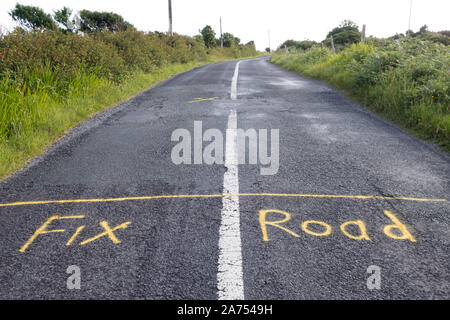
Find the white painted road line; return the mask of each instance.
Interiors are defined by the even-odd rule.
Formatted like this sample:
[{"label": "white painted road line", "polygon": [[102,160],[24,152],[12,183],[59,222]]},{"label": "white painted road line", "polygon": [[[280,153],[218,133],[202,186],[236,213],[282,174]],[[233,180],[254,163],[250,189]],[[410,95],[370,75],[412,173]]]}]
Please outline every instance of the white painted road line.
[{"label": "white painted road line", "polygon": [[[236,110],[232,110],[228,118],[228,124],[226,134],[225,159],[225,166],[227,171],[224,175],[223,194],[235,194],[231,196],[224,196],[222,200],[221,223],[219,234],[218,286],[218,300],[243,300],[244,298],[242,255],[240,225],[239,196],[235,195],[239,193],[238,168],[237,135],[237,115]],[[239,61],[236,66],[235,73],[233,77],[231,93],[231,97],[234,101],[236,98]]]},{"label": "white painted road line", "polygon": [[238,78],[239,66],[241,62],[240,60],[236,65],[234,74],[232,80],[231,90],[231,94],[230,95],[232,100],[236,100],[237,98],[237,82]]},{"label": "white painted road line", "polygon": [[[244,299],[243,281],[242,259],[240,225],[239,196],[225,196],[222,201],[221,222],[219,233],[219,251],[218,274],[218,296],[219,300],[240,300]],[[236,111],[232,110],[228,119],[228,126],[226,134],[225,163],[227,170],[224,176],[223,194],[236,194],[239,192],[238,171],[237,142],[237,118]]]}]

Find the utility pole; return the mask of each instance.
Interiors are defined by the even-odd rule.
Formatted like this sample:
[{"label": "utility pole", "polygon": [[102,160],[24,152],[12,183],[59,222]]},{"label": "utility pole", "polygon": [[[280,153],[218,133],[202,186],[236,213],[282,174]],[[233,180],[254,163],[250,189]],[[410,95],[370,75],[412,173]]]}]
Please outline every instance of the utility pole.
[{"label": "utility pole", "polygon": [[223,42],[224,42],[222,30],[222,19],[220,16],[220,34],[221,48],[223,48]]},{"label": "utility pole", "polygon": [[411,30],[411,22],[412,10],[413,0],[410,0],[410,7],[409,20],[408,27],[408,31]]},{"label": "utility pole", "polygon": [[268,31],[268,36],[269,46],[270,51],[271,49],[271,41],[270,32],[270,28]]},{"label": "utility pole", "polygon": [[169,36],[173,36],[172,19],[172,1],[170,0],[168,0],[169,19]]}]

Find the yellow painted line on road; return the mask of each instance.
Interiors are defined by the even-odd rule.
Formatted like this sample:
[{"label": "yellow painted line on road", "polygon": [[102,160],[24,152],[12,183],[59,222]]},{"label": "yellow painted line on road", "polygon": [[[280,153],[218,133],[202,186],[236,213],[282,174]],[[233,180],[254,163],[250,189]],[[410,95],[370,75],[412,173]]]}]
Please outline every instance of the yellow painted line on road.
[{"label": "yellow painted line on road", "polygon": [[290,194],[268,193],[240,193],[236,194],[219,194],[179,195],[161,195],[145,196],[131,197],[109,198],[85,199],[55,200],[31,201],[18,202],[4,203],[0,203],[0,207],[7,207],[33,205],[54,204],[90,203],[115,202],[145,200],[168,199],[193,198],[219,198],[236,196],[243,197],[281,197],[304,198],[331,198],[344,199],[367,200],[375,199],[380,200],[398,200],[422,202],[447,202],[447,199],[425,198],[403,197],[378,196],[376,195],[340,195],[318,194]]},{"label": "yellow painted line on road", "polygon": [[195,98],[195,100],[189,101],[186,102],[188,103],[194,103],[204,101],[213,101],[219,98],[220,97],[213,97],[211,98]]}]

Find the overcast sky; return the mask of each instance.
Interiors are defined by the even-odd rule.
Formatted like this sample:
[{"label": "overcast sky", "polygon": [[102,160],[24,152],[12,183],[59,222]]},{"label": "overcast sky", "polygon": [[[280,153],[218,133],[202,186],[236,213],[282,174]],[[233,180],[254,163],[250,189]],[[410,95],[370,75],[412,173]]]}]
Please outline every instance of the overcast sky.
[{"label": "overcast sky", "polygon": [[[224,32],[230,32],[241,38],[242,42],[255,41],[258,50],[264,50],[268,45],[268,30],[270,30],[271,45],[273,49],[287,39],[303,40],[308,39],[319,41],[323,40],[328,32],[346,18],[360,25],[367,24],[367,34],[382,37],[405,32],[408,26],[410,0],[312,0],[308,1],[294,0],[172,0],[173,10],[174,31],[181,34],[194,35],[205,25],[209,24],[219,33],[219,17],[222,16]],[[11,30],[15,25],[7,13],[14,7],[16,2],[28,5],[38,6],[49,12],[67,6],[77,11],[84,9],[117,12],[141,31],[168,31],[168,0],[148,0],[144,1],[132,0],[21,0],[0,0],[0,25],[4,28]],[[450,0],[413,0],[411,29],[417,30],[426,23],[432,31],[449,30]]]}]

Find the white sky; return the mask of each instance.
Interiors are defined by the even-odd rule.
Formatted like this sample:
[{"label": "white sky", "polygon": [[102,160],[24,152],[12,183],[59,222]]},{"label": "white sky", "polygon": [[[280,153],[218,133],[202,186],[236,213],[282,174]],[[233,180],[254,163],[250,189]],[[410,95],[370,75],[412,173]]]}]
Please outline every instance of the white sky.
[{"label": "white sky", "polygon": [[[196,35],[199,29],[209,24],[219,33],[219,17],[222,16],[224,32],[231,32],[245,43],[254,39],[258,50],[264,50],[268,45],[268,29],[271,36],[271,45],[273,49],[287,39],[301,40],[308,39],[319,41],[323,40],[329,31],[345,19],[349,19],[360,25],[367,24],[367,35],[383,37],[406,32],[408,25],[410,0],[278,0],[274,1],[264,0],[172,0],[173,10],[174,31],[181,34]],[[0,26],[9,30],[16,26],[7,13],[14,7],[16,2],[27,5],[39,6],[49,13],[66,5],[76,11],[84,9],[102,11],[110,11],[118,13],[140,30],[149,31],[168,31],[168,7],[167,0],[150,0],[144,1],[130,0],[8,0],[0,0]],[[426,23],[432,31],[449,30],[450,0],[413,0],[411,29],[416,31]]]}]

